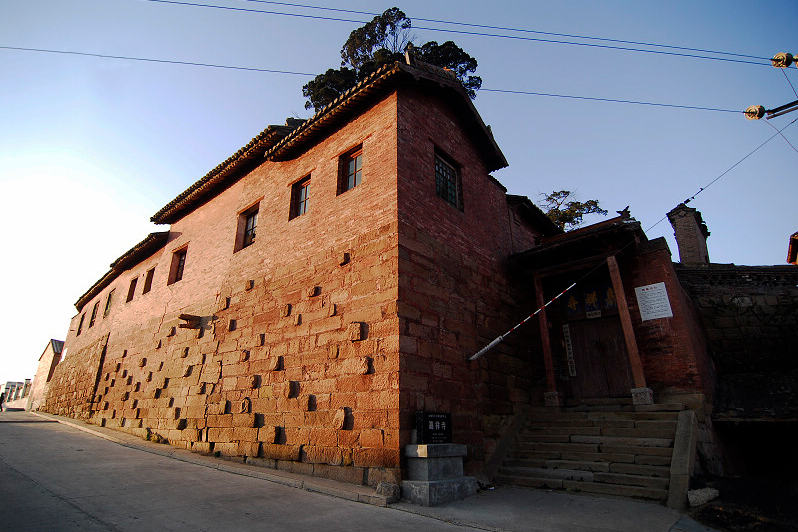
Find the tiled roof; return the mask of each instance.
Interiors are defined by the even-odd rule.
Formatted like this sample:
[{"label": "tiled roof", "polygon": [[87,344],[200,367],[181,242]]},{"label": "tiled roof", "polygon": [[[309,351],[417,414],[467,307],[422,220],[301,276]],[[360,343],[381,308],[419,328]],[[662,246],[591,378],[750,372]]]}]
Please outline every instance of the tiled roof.
[{"label": "tiled roof", "polygon": [[168,239],[169,231],[151,233],[144,239],[118,258],[110,265],[111,269],[85,293],[76,301],[75,306],[80,313],[82,307],[113,282],[120,274],[145,258],[151,255],[156,251],[164,247]]},{"label": "tiled roof", "polygon": [[186,190],[151,217],[151,221],[160,224],[173,223],[238,180],[249,170],[265,160],[278,161],[294,158],[341,124],[362,111],[364,105],[401,85],[416,84],[435,90],[441,90],[455,97],[446,99],[447,103],[453,106],[480,148],[490,171],[507,166],[507,162],[494,140],[489,128],[485,125],[462,85],[450,73],[417,61],[413,66],[397,62],[385,65],[296,127],[284,126],[270,126],[232,156]]}]

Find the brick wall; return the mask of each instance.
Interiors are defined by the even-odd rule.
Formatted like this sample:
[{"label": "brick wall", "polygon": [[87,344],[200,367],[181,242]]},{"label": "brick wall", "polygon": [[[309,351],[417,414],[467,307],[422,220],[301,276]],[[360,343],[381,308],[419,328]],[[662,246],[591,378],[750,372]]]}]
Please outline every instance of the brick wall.
[{"label": "brick wall", "polygon": [[[490,178],[476,147],[463,132],[458,117],[444,109],[432,96],[411,93],[399,100],[399,305],[401,356],[401,445],[410,443],[414,411],[421,410],[452,413],[454,442],[469,445],[467,471],[478,472],[510,417],[529,402],[534,378],[530,352],[523,346],[525,332],[477,362],[468,362],[468,357],[523,318],[523,301],[535,301],[521,294],[506,261],[515,246],[532,247],[536,231],[524,225],[516,226],[513,245],[509,224],[513,223],[503,188]],[[458,167],[462,181],[463,210],[458,209],[435,195],[435,150]]]},{"label": "brick wall", "polygon": [[[398,478],[398,319],[396,314],[398,253],[396,201],[396,96],[389,96],[293,161],[265,163],[172,226],[167,246],[120,276],[81,310],[87,313],[100,300],[100,315],[90,329],[87,314],[80,337],[76,335],[80,314],[74,318],[66,343],[70,354],[57,369],[45,409],[58,414],[88,418],[97,423],[164,438],[174,445],[223,455],[256,457],[272,466],[370,484]],[[337,196],[338,155],[362,143],[364,162],[362,185]],[[255,244],[233,253],[239,213],[259,202],[259,219]],[[289,221],[291,183],[311,175],[310,206],[307,213]],[[183,280],[167,285],[173,251],[188,246]],[[108,343],[96,393],[92,391],[99,361],[98,339],[108,335]],[[180,328],[180,313],[202,316],[200,330]],[[146,271],[156,267],[151,292],[142,294]],[[107,294],[116,289],[110,315],[101,317]],[[132,278],[138,279],[133,301],[124,302]]]}]

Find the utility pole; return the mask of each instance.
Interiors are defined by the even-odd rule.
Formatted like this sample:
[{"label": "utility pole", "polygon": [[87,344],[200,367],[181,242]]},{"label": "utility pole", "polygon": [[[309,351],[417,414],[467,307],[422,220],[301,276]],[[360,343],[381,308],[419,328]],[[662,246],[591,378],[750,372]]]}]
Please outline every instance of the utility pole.
[{"label": "utility pole", "polygon": [[[793,111],[798,110],[798,100],[794,101],[772,109],[768,110],[762,105],[753,105],[748,107],[744,113],[747,120],[756,120],[760,119],[766,115],[767,120]],[[789,53],[783,52],[775,55],[771,60],[772,66],[776,68],[788,68],[795,63],[795,59],[793,55]]]}]

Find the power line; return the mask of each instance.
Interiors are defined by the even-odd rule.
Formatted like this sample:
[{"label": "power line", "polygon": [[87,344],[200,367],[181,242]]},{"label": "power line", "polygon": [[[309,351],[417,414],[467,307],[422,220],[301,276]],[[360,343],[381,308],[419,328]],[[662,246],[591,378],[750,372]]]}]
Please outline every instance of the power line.
[{"label": "power line", "polygon": [[[522,36],[518,35],[507,35],[492,33],[416,26],[416,29],[463,35],[467,35],[500,38],[524,41],[569,45],[623,51],[629,51],[662,55],[729,62],[765,66],[769,66],[769,62],[754,61],[721,57],[715,57],[660,50],[651,50],[613,45],[566,41]],[[363,24],[369,21],[356,20],[316,15],[290,13],[226,6],[215,5],[175,0],[142,0],[148,2],[234,11],[256,13],[303,18]]]},{"label": "power line", "polygon": [[102,58],[126,60],[144,62],[193,66],[227,69],[268,73],[308,76],[316,76],[314,74],[290,71],[267,69],[249,67],[226,65],[170,60],[101,54],[84,52],[61,50],[30,48],[6,46],[0,46],[0,49],[60,54]]},{"label": "power line", "polygon": [[[160,59],[136,57],[73,51],[35,48],[4,46],[0,45],[0,49],[69,55],[144,62],[215,68],[257,72],[315,77],[315,74],[301,72],[249,67]],[[694,106],[604,98],[568,95],[504,89],[483,88],[479,91],[536,96],[584,100],[589,101],[595,101],[674,108],[734,113],[745,113],[742,111]]]},{"label": "power line", "polygon": [[[567,34],[519,28],[478,24],[444,20],[415,17],[411,20],[478,28],[536,34],[607,42],[664,48],[741,57],[752,59],[769,60],[769,58],[750,55],[704,49],[635,41],[588,36],[571,34]],[[268,0],[238,0],[243,1],[302,8],[375,16],[379,16],[379,13],[309,5]]]},{"label": "power line", "polygon": [[554,94],[525,91],[511,90],[484,88],[480,88],[479,91],[538,96],[562,98],[619,103],[676,108],[699,110],[735,113],[744,113],[744,111],[723,109],[695,106],[687,106],[683,105],[659,103],[635,101],[615,99]]}]

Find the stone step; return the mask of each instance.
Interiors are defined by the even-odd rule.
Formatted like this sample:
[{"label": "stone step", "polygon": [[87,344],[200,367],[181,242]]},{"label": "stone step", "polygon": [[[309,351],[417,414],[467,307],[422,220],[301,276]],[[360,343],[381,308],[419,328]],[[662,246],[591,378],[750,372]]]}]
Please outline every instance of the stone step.
[{"label": "stone step", "polygon": [[[636,486],[661,489],[667,489],[669,482],[669,478],[655,477],[636,475],[597,472],[593,474],[593,479],[588,479],[597,482],[628,486]],[[576,478],[572,480],[589,480],[587,479],[578,479]]]},{"label": "stone step", "polygon": [[515,452],[536,451],[576,452],[599,452],[599,444],[595,443],[560,443],[532,442],[528,443],[524,442],[517,442],[515,446]]},{"label": "stone step", "polygon": [[[497,474],[492,481],[499,485],[505,485],[523,487],[558,489],[564,489],[563,485],[564,481],[562,479],[546,478],[523,477],[519,477]],[[579,482],[577,481],[569,481],[572,482]]]},{"label": "stone step", "polygon": [[[670,447],[648,446],[632,446],[618,445],[602,444],[600,447],[600,453],[615,454],[649,455],[663,456],[670,458],[672,455],[673,449]],[[568,444],[558,444],[561,445],[570,445]]]},{"label": "stone step", "polygon": [[634,407],[635,411],[640,412],[652,412],[661,411],[678,412],[686,409],[685,404],[681,403],[661,403],[663,404],[643,405],[637,405]]},{"label": "stone step", "polygon": [[637,438],[668,439],[672,441],[675,435],[675,429],[666,429],[644,428],[635,427],[633,428],[617,428],[607,427],[600,430],[602,436],[628,437]]},{"label": "stone step", "polygon": [[570,443],[577,444],[596,444],[610,446],[652,447],[658,447],[669,448],[673,446],[673,438],[667,438],[632,437],[612,436],[600,436],[578,435],[574,435],[570,437]]},{"label": "stone step", "polygon": [[672,455],[665,456],[643,455],[638,455],[634,457],[634,463],[642,465],[663,466],[670,466]]},{"label": "stone step", "polygon": [[599,472],[611,472],[611,467],[612,463],[608,462],[592,461],[557,460],[546,460],[544,463],[544,467],[550,469],[566,469]]},{"label": "stone step", "polygon": [[[632,475],[637,475],[653,477],[670,478],[670,467],[665,465],[647,465],[623,463],[609,463],[607,472],[612,473]],[[544,462],[547,466],[549,465],[545,462]]]},{"label": "stone step", "polygon": [[[627,426],[619,427],[612,426],[578,427],[539,427],[533,426],[520,431],[517,437],[520,441],[569,441],[567,440],[555,439],[564,436],[580,435],[585,436],[607,436],[669,439],[673,439],[676,429]],[[630,420],[627,425],[635,425]]]},{"label": "stone step", "polygon": [[635,463],[636,456],[631,453],[618,453],[596,452],[562,452],[559,457],[553,457],[552,459],[558,459],[573,461],[597,462],[630,463]]},{"label": "stone step", "polygon": [[518,435],[523,437],[539,434],[552,434],[569,435],[573,434],[594,435],[601,435],[601,428],[596,426],[572,427],[574,426],[529,426],[519,431]]},{"label": "stone step", "polygon": [[633,405],[632,397],[622,397],[620,398],[603,398],[581,399],[578,400],[574,399],[566,399],[566,408],[578,406],[590,406],[613,405]]},{"label": "stone step", "polygon": [[597,482],[590,482],[570,480],[564,480],[562,483],[562,488],[570,491],[585,492],[597,494],[639,498],[651,500],[663,501],[667,500],[668,493],[668,489],[651,488],[636,486],[626,486],[614,484],[608,484]]},{"label": "stone step", "polygon": [[668,411],[637,411],[633,412],[594,412],[586,413],[587,419],[591,420],[608,419],[629,419],[637,421],[640,420],[666,420],[675,421],[678,417],[678,412]]},{"label": "stone step", "polygon": [[[513,477],[536,478],[547,478],[565,480],[573,480],[594,481],[594,472],[582,470],[562,469],[536,468],[502,466],[499,470],[499,475]],[[610,473],[601,473],[605,475]]]}]

